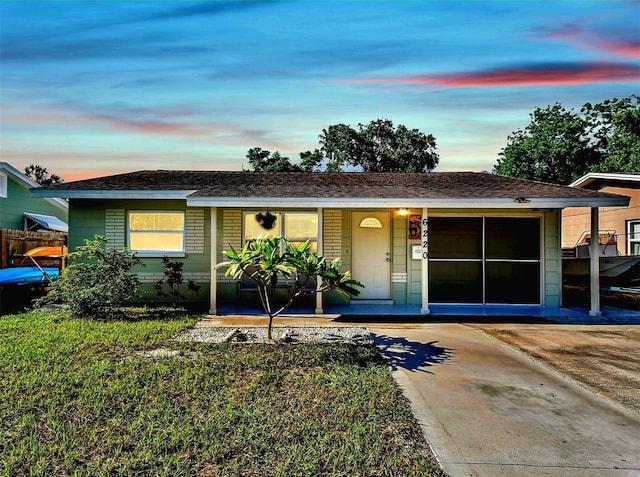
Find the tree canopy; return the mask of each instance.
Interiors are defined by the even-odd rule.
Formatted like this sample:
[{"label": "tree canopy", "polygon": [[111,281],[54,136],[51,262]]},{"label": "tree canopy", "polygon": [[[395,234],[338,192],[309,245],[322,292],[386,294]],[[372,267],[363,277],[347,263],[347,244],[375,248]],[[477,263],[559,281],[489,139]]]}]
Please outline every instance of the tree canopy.
[{"label": "tree canopy", "polygon": [[65,181],[59,176],[55,174],[50,173],[46,168],[39,165],[31,164],[25,168],[25,175],[42,185],[46,185],[57,184]]},{"label": "tree canopy", "polygon": [[495,173],[506,176],[563,184],[568,184],[589,172],[616,172],[621,173],[640,172],[640,110],[638,97],[633,96],[628,98],[608,100],[594,105],[587,103],[578,112],[565,109],[560,103],[544,108],[536,108],[530,115],[532,122],[522,130],[517,130],[508,136],[507,145],[501,151],[494,169]]},{"label": "tree canopy", "polygon": [[581,111],[590,122],[591,134],[595,141],[596,148],[603,153],[603,160],[592,168],[591,172],[620,172],[627,173],[640,172],[640,99],[637,95],[628,98],[607,100],[602,103],[592,105],[588,103],[584,105]]},{"label": "tree canopy", "polygon": [[253,171],[278,172],[305,171],[320,171],[335,172],[351,168],[368,172],[430,172],[437,166],[439,159],[436,149],[436,138],[432,135],[423,133],[417,129],[409,129],[403,125],[394,126],[392,121],[385,119],[377,119],[366,125],[360,123],[356,128],[343,124],[332,125],[322,131],[319,137],[319,148],[300,153],[300,164],[292,164],[288,157],[284,157],[277,151],[273,153],[260,148],[253,148],[248,151],[247,156]]},{"label": "tree canopy", "polygon": [[270,151],[257,147],[248,150],[247,156],[250,165],[254,171],[265,172],[292,172],[301,171],[300,167],[291,163],[288,157],[284,157],[277,151],[271,153]]},{"label": "tree canopy", "polygon": [[416,129],[409,129],[403,125],[394,126],[392,121],[385,119],[377,119],[366,125],[360,123],[356,129],[344,124],[333,125],[323,130],[320,136],[320,143],[323,151],[329,159],[327,170],[340,170],[347,166],[358,167],[367,172],[430,172],[436,167],[440,159],[436,151],[436,138],[430,134],[425,134]]}]

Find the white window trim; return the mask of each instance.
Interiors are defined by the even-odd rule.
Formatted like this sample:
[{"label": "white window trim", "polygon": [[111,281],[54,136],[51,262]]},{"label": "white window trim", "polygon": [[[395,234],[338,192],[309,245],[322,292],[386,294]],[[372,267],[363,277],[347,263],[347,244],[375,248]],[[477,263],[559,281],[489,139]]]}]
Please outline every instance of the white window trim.
[{"label": "white window trim", "polygon": [[[146,210],[128,210],[126,218],[126,246],[140,257],[161,257],[165,256],[172,257],[182,257],[186,256],[186,237],[187,233],[186,214],[185,210]],[[131,235],[130,220],[131,214],[183,214],[183,226],[182,233],[183,237],[182,242],[182,250],[136,250],[131,248]],[[177,230],[166,230],[162,231],[154,230],[149,230],[149,231],[160,235],[161,234],[177,233]],[[144,230],[138,230],[135,232],[144,232]]]},{"label": "white window trim", "polygon": [[7,198],[8,194],[8,177],[5,173],[1,172],[0,173],[0,198]]},{"label": "white window trim", "polygon": [[631,255],[633,249],[632,245],[636,243],[640,243],[640,234],[635,234],[638,236],[634,237],[632,230],[632,224],[640,224],[640,219],[633,219],[631,220],[627,220],[626,225],[626,251],[627,255]]}]

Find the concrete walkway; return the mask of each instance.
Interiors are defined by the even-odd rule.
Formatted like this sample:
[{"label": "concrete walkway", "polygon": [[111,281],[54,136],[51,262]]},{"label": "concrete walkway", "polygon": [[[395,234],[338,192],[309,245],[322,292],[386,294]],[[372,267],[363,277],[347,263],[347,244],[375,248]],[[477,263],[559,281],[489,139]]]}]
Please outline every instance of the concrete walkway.
[{"label": "concrete walkway", "polygon": [[418,324],[401,326],[387,325],[370,326],[377,344],[392,368],[394,376],[403,388],[443,468],[452,476],[571,476],[640,476],[640,418],[618,405],[589,391],[558,373],[534,361],[523,354],[477,330],[458,324]]}]

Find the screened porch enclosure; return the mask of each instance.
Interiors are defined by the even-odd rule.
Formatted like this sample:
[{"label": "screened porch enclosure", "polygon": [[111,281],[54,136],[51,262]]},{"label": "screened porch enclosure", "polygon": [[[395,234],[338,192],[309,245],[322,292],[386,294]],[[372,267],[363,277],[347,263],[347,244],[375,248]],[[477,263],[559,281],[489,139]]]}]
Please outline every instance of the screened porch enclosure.
[{"label": "screened porch enclosure", "polygon": [[503,304],[541,304],[541,221],[539,217],[429,217],[428,239],[429,261],[428,266],[429,288],[429,302],[434,303]]}]

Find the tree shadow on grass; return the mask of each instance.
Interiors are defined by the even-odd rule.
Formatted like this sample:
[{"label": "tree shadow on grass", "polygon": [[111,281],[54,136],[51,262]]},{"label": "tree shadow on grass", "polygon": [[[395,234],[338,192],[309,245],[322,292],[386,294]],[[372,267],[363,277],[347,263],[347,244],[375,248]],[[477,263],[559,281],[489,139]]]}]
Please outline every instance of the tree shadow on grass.
[{"label": "tree shadow on grass", "polygon": [[383,335],[372,334],[373,340],[380,353],[384,358],[391,369],[395,371],[401,368],[412,372],[419,371],[434,374],[426,368],[440,364],[447,364],[453,357],[455,353],[455,349],[442,347],[436,345],[437,341],[425,343],[410,341],[402,337],[394,337]]}]

